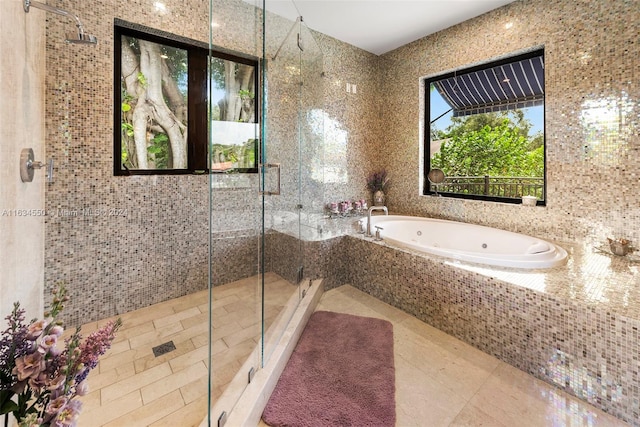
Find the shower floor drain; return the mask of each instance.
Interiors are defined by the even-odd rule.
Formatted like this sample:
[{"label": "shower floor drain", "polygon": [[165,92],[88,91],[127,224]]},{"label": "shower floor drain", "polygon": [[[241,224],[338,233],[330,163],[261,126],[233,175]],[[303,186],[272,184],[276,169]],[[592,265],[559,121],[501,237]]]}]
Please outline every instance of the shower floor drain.
[{"label": "shower floor drain", "polygon": [[170,352],[176,350],[176,348],[172,340],[168,342],[164,343],[152,348],[155,357],[158,357],[165,354]]}]

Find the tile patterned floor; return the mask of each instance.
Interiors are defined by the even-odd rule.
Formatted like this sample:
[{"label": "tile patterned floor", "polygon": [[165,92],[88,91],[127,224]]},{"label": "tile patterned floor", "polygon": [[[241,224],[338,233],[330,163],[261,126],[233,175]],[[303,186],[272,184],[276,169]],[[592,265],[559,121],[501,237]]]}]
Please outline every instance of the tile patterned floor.
[{"label": "tile patterned floor", "polygon": [[[111,350],[102,358],[98,366],[89,376],[90,393],[83,398],[83,410],[78,424],[82,426],[128,427],[141,426],[176,426],[185,427],[199,425],[207,412],[208,346],[208,292],[206,290],[121,315],[124,324],[115,340]],[[258,276],[213,288],[213,341],[212,349],[214,365],[213,399],[218,397],[254,348],[260,337]],[[272,272],[265,276],[266,295],[265,303],[267,328],[276,317],[291,295],[297,288]],[[176,346],[174,351],[155,357],[153,347],[170,341]],[[84,337],[110,319],[83,325],[82,332]]]},{"label": "tile patterned floor", "polygon": [[[424,323],[413,317],[350,286],[344,286],[325,292],[317,309],[386,319],[393,323],[396,372],[396,402],[397,427],[487,426],[496,427],[598,426],[602,427],[627,426],[627,424],[551,386]],[[267,426],[262,421],[259,426]]]},{"label": "tile patterned floor", "polygon": [[[627,426],[623,422],[464,343],[350,286],[344,286],[325,292],[317,309],[382,318],[393,322],[396,370],[397,427],[482,426],[526,427],[531,426]],[[208,292],[204,291],[122,315],[124,326],[112,348],[88,379],[93,391],[83,399],[84,409],[79,421],[80,426],[190,426],[199,424],[207,410],[207,386]],[[258,341],[259,331],[255,309],[258,300],[255,277],[214,288],[214,359],[218,368],[213,387],[214,397],[218,397]],[[295,288],[275,274],[269,274],[264,278],[269,288],[266,304],[268,323],[274,319]],[[153,356],[152,347],[172,340],[177,349],[158,357]],[[82,326],[85,335],[104,323],[107,319]]]}]

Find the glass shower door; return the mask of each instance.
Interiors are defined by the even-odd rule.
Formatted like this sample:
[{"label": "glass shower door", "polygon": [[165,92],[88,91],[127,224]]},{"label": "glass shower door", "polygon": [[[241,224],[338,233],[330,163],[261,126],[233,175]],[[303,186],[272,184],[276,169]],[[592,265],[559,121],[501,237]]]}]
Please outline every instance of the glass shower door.
[{"label": "glass shower door", "polygon": [[[214,423],[231,412],[254,373],[266,364],[299,303],[303,290],[301,283],[309,284],[305,269],[306,240],[318,231],[315,222],[322,214],[322,193],[321,176],[313,169],[322,158],[322,115],[317,112],[322,100],[322,56],[311,32],[296,14],[290,19],[269,11],[269,1],[211,0],[212,27],[210,47],[212,57],[221,52],[225,61],[234,56],[259,61],[259,71],[256,75],[259,84],[255,93],[241,86],[242,69],[219,64],[211,69],[210,109],[211,113],[210,168],[210,210],[211,344],[209,360],[211,376],[210,421]],[[254,129],[233,144],[244,146],[249,139],[257,142],[258,153],[254,170],[236,169],[239,156],[231,154],[229,136],[235,128],[248,128],[254,124]],[[239,96],[254,101],[259,108],[259,119],[254,123],[244,117],[231,118],[225,124],[220,116],[230,99]],[[293,3],[273,2],[292,10],[296,9]],[[246,331],[233,331],[234,324],[246,327]],[[242,355],[232,363],[229,354]]]},{"label": "glass shower door", "polygon": [[[280,182],[280,195],[266,195],[264,201],[264,217],[265,221],[263,263],[264,270],[296,287],[295,294],[280,313],[277,325],[287,324],[305,289],[308,285],[308,276],[305,265],[308,241],[316,232],[317,215],[312,215],[322,203],[322,185],[314,186],[308,175],[312,172],[312,163],[321,157],[321,127],[313,112],[322,99],[322,86],[316,80],[321,78],[322,66],[322,56],[319,48],[302,17],[298,16],[294,3],[277,2],[277,14],[270,12],[272,2],[266,1],[265,31],[263,61],[265,65],[262,131],[263,138],[262,157],[264,163],[279,165],[279,177],[270,176],[273,168],[266,168],[263,181],[266,188],[270,187],[273,180]],[[265,310],[265,339],[263,364],[267,362],[284,329],[280,325],[269,329],[270,313]],[[265,298],[269,299],[270,295],[266,290]],[[314,125],[317,132],[310,130]]]},{"label": "glass shower door", "polygon": [[[312,32],[303,21],[300,27],[300,38],[304,51],[300,52],[300,66],[301,78],[299,98],[298,135],[300,159],[299,168],[299,196],[304,205],[304,209],[301,218],[300,236],[303,242],[320,242],[326,234],[324,218],[324,176],[325,156],[324,133],[324,84],[325,80],[323,68],[323,54]],[[306,277],[314,279],[323,276],[318,267],[317,253],[314,259],[304,258]]]},{"label": "glass shower door", "polygon": [[209,51],[210,55],[209,66],[209,217],[210,255],[209,262],[210,294],[209,317],[209,423],[215,426],[230,413],[254,374],[260,368],[261,354],[263,297],[262,292],[263,275],[261,270],[262,200],[259,175],[260,106],[259,101],[260,62],[261,19],[256,14],[258,2],[238,0],[210,0],[211,21]]}]

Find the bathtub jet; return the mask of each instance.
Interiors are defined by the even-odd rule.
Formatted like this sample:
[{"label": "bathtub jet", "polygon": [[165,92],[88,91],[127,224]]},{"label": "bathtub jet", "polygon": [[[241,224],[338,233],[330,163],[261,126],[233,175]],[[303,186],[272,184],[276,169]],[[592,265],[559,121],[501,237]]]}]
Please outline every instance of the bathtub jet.
[{"label": "bathtub jet", "polygon": [[[530,236],[489,227],[452,221],[417,217],[391,215],[372,217],[371,227],[380,226],[384,227],[384,240],[388,243],[399,247],[458,260],[493,266],[506,267],[521,269],[545,269],[564,265],[567,261],[567,252],[562,248],[550,242]],[[365,217],[362,225],[367,226]]]}]

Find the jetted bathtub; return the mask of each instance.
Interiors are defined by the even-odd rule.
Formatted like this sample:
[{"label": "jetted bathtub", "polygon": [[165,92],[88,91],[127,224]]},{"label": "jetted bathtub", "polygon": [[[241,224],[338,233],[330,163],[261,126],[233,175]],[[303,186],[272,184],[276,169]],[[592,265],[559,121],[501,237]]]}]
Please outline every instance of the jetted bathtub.
[{"label": "jetted bathtub", "polygon": [[[464,261],[488,265],[526,269],[538,269],[551,268],[565,264],[567,259],[567,252],[562,248],[547,241],[530,236],[489,227],[452,221],[408,216],[384,215],[372,216],[371,234],[375,234],[376,226],[381,227],[381,235],[385,242],[396,246]],[[367,218],[361,220],[366,231]]]}]

